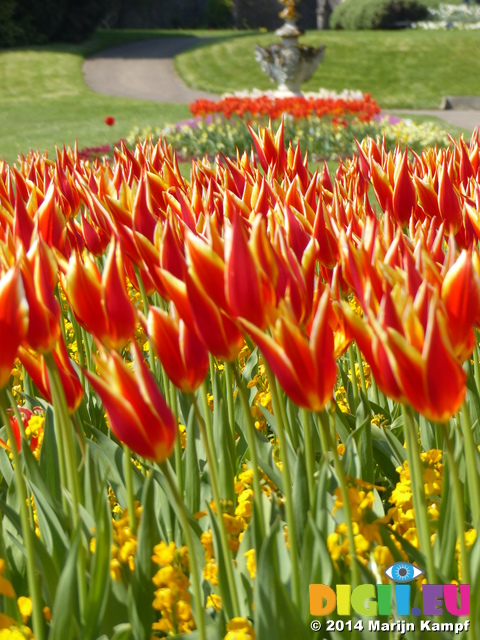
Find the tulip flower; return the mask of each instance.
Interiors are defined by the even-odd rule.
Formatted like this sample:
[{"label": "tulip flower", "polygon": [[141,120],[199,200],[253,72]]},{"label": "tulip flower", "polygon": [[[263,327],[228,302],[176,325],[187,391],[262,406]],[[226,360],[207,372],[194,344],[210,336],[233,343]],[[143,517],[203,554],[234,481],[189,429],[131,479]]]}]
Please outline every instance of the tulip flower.
[{"label": "tulip flower", "polygon": [[113,242],[108,253],[103,274],[101,275],[93,259],[87,255],[82,263],[78,253],[74,253],[70,259],[66,273],[62,280],[64,290],[78,322],[90,332],[108,348],[121,349],[132,336],[136,325],[136,310],[128,296],[123,271],[122,258],[118,244]]},{"label": "tulip flower", "polygon": [[473,349],[475,339],[473,330],[473,326],[480,314],[480,279],[473,266],[471,253],[463,250],[458,258],[446,274],[442,285],[441,296],[446,308],[448,319],[447,323],[450,339],[457,358],[462,362],[469,357]]},{"label": "tulip flower", "polygon": [[62,253],[65,246],[66,233],[66,218],[56,201],[59,196],[59,190],[54,181],[52,181],[45,196],[45,198],[35,214],[35,221],[37,225],[38,235],[49,247],[58,249]]},{"label": "tulip flower", "polygon": [[448,232],[451,228],[455,234],[462,224],[462,207],[456,190],[449,175],[446,159],[444,158],[440,173],[438,195],[438,203],[439,209],[442,219],[446,222]]},{"label": "tulip flower", "polygon": [[133,358],[135,370],[133,371],[116,351],[107,352],[102,350],[97,358],[97,369],[100,377],[85,370],[86,376],[101,398],[109,419],[111,429],[118,438],[139,455],[149,459],[161,462],[168,458],[173,448],[176,436],[176,426],[174,417],[167,405],[151,373],[144,362],[137,344],[132,342],[131,351]]},{"label": "tulip flower", "polygon": [[54,290],[57,280],[57,263],[51,250],[44,241],[37,240],[26,255],[21,255],[19,261],[25,290],[25,294],[29,309],[29,317],[28,330],[25,340],[27,346],[40,353],[47,353],[55,347],[61,332],[60,323],[60,307],[54,295]]},{"label": "tulip flower", "polygon": [[446,421],[460,408],[465,396],[465,374],[460,363],[456,358],[449,339],[447,327],[447,314],[437,291],[430,291],[426,280],[420,287],[414,300],[401,291],[400,285],[396,285],[392,291],[385,293],[381,300],[378,315],[369,307],[363,319],[357,316],[346,302],[340,303],[347,323],[353,336],[371,368],[372,373],[380,389],[395,401],[408,403],[430,420],[440,422]]},{"label": "tulip flower", "polygon": [[[235,213],[232,226],[225,224],[225,263],[226,293],[229,304],[235,316],[244,318],[263,329],[266,323],[267,300],[265,300],[265,292],[267,288],[268,282],[262,283],[266,279],[260,271],[258,262],[254,258],[248,242],[246,231],[240,213]],[[265,226],[258,227],[265,233]]]},{"label": "tulip flower", "polygon": [[6,385],[9,380],[19,346],[27,334],[28,326],[28,306],[19,268],[13,267],[0,276],[0,388]]},{"label": "tulip flower", "polygon": [[168,376],[181,391],[191,393],[198,388],[206,376],[209,366],[208,351],[195,334],[190,330],[182,319],[177,319],[173,313],[174,307],[172,302],[170,315],[157,307],[150,307],[146,329],[147,334],[151,340],[158,356]]},{"label": "tulip flower", "polygon": [[223,359],[229,362],[237,356],[244,344],[243,334],[231,318],[219,308],[212,299],[208,296],[197,278],[192,277],[190,273],[186,275],[186,291],[195,325],[193,330],[195,330],[207,348],[214,357]]},{"label": "tulip flower", "polygon": [[402,161],[401,160],[396,178],[392,201],[393,207],[393,212],[395,219],[403,225],[407,224],[412,213],[415,209],[416,205],[416,197],[415,188],[409,173],[408,166],[407,151],[405,150]]},{"label": "tulip flower", "polygon": [[272,338],[247,321],[242,321],[242,324],[255,341],[283,389],[293,402],[299,406],[314,411],[321,411],[332,397],[337,374],[337,369],[334,357],[334,335],[329,323],[330,302],[328,288],[326,288],[320,300],[313,320],[309,340],[298,326],[286,317],[279,317],[272,331]]},{"label": "tulip flower", "polygon": [[188,313],[183,312],[185,299],[177,300],[177,296],[172,297],[181,316],[188,325],[193,317],[194,326],[190,325],[192,331],[196,332],[199,337],[213,356],[230,362],[237,356],[243,345],[243,335],[231,316],[231,310],[226,298],[224,281],[225,277],[225,264],[222,258],[203,240],[189,232],[186,238],[187,258],[188,270],[185,275],[185,283],[189,309]]},{"label": "tulip flower", "polygon": [[85,216],[81,216],[81,231],[83,239],[88,250],[95,256],[99,256],[103,255],[109,242],[109,237],[102,229],[102,228],[89,221]]},{"label": "tulip flower", "polygon": [[[65,344],[63,340],[59,340],[58,344],[52,352],[53,357],[57,366],[61,382],[65,395],[67,406],[70,413],[73,413],[79,407],[84,392],[83,387],[73,366],[72,360],[69,357]],[[50,382],[45,358],[40,354],[33,353],[22,347],[19,348],[19,358],[28,373],[39,390],[48,402],[52,403],[52,397],[50,387]]]}]

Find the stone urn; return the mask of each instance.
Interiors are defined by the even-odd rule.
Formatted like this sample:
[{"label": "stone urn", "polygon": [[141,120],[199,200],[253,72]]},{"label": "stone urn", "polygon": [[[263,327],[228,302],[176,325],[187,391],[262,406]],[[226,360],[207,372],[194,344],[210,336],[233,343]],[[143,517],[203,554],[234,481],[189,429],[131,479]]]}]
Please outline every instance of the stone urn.
[{"label": "stone urn", "polygon": [[269,76],[271,80],[277,83],[278,91],[287,94],[301,94],[300,85],[309,80],[324,56],[325,46],[315,47],[299,44],[298,39],[304,32],[296,26],[296,14],[294,8],[295,3],[287,0],[283,2],[288,7],[279,14],[285,20],[284,24],[274,33],[282,38],[282,43],[275,43],[265,48],[255,45],[255,57],[264,72]]}]

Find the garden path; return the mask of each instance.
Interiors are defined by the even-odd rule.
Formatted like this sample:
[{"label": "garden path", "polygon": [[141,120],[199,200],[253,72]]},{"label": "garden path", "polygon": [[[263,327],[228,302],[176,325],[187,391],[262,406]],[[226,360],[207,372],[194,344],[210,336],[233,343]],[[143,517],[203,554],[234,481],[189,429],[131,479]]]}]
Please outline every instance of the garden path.
[{"label": "garden path", "polygon": [[[174,103],[189,103],[199,98],[215,99],[216,95],[187,87],[175,71],[173,60],[176,55],[198,44],[200,40],[208,43],[208,39],[202,39],[191,36],[172,36],[158,39],[135,42],[114,47],[100,52],[86,59],[83,66],[83,71],[86,84],[96,92],[119,97],[124,97]],[[480,110],[454,110],[401,110],[401,114],[418,114],[434,116],[456,126],[472,131],[476,126],[480,126]],[[200,48],[197,55],[201,55]]]},{"label": "garden path", "polygon": [[174,67],[173,58],[179,53],[198,44],[200,39],[192,36],[168,37],[125,44],[101,51],[85,60],[83,66],[83,71],[86,84],[96,92],[108,95],[172,103],[189,103],[199,98],[215,99],[215,95],[187,87],[177,74]]}]

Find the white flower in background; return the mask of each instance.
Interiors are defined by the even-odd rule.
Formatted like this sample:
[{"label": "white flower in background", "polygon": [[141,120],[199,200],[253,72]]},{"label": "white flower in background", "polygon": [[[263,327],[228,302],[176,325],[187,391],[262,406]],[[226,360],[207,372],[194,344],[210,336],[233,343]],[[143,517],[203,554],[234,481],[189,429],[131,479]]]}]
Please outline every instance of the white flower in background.
[{"label": "white flower in background", "polygon": [[[308,92],[302,93],[302,96],[306,98],[319,99],[363,100],[364,96],[363,92],[359,90],[353,90],[345,89],[340,92],[321,88],[316,92]],[[230,97],[247,98],[258,98],[264,96],[273,100],[273,99],[292,96],[296,95],[281,91],[270,90],[264,91],[257,89],[253,89],[251,90],[244,90],[231,93],[226,93],[222,95],[222,98]]]},{"label": "white flower in background", "polygon": [[431,20],[413,23],[412,28],[435,30],[449,29],[462,30],[475,30],[480,29],[480,5],[462,5],[440,4],[438,8],[428,8]]}]

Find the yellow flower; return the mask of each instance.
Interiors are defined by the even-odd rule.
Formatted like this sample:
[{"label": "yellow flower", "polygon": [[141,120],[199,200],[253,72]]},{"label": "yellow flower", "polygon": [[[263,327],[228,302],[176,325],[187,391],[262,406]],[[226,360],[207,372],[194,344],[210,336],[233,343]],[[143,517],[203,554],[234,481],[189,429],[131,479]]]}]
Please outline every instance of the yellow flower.
[{"label": "yellow flower", "polygon": [[244,553],[244,556],[248,558],[247,559],[246,566],[252,580],[255,578],[256,574],[256,560],[255,549],[251,549]]},{"label": "yellow flower", "polygon": [[387,567],[394,563],[394,558],[388,546],[381,545],[377,545],[373,550],[373,554],[376,564],[380,567]]},{"label": "yellow flower", "polygon": [[191,620],[192,616],[192,612],[191,607],[189,603],[183,600],[178,600],[176,607],[176,614],[178,619],[184,622]]},{"label": "yellow flower", "polygon": [[154,553],[152,557],[152,561],[157,564],[162,566],[170,565],[173,561],[176,547],[174,542],[170,542],[168,546],[162,541],[157,545],[153,549]]},{"label": "yellow flower", "polygon": [[253,481],[253,469],[246,469],[246,470],[240,473],[238,477],[240,481],[246,484],[251,485]]},{"label": "yellow flower", "polygon": [[470,529],[469,531],[465,532],[465,540],[467,548],[470,548],[475,542],[477,538],[477,530],[475,529]]},{"label": "yellow flower", "polygon": [[20,596],[17,600],[17,604],[24,623],[27,622],[28,618],[31,616],[33,607],[32,606],[32,600],[28,597]]},{"label": "yellow flower", "polygon": [[213,538],[212,533],[210,529],[202,533],[200,539],[203,546],[205,550],[205,558],[207,562],[214,558]]},{"label": "yellow flower", "polygon": [[121,579],[121,565],[119,561],[115,558],[110,561],[110,572],[112,579],[116,581],[120,581]]},{"label": "yellow flower", "polygon": [[211,560],[207,562],[203,569],[203,575],[205,579],[213,585],[216,586],[218,585],[218,566],[215,560]]},{"label": "yellow flower", "polygon": [[[20,627],[13,627],[8,628],[0,629],[0,640],[24,640],[32,638],[31,630],[27,627]],[[2,623],[2,614],[0,614],[0,626]]]},{"label": "yellow flower", "polygon": [[212,594],[207,597],[206,606],[206,608],[212,608],[216,611],[221,610],[222,608],[222,601],[220,596],[212,593]]},{"label": "yellow flower", "polygon": [[245,618],[239,617],[235,617],[230,620],[227,624],[227,633],[224,638],[224,640],[255,640],[255,633],[253,628],[251,624]]},{"label": "yellow flower", "polygon": [[180,442],[182,449],[186,449],[187,436],[186,429],[185,425],[179,423],[178,428],[179,426]]},{"label": "yellow flower", "polygon": [[169,588],[165,587],[159,589],[155,591],[155,598],[153,602],[153,608],[156,610],[165,611],[171,612],[174,602],[174,596],[173,591]]},{"label": "yellow flower", "polygon": [[233,517],[228,514],[224,513],[223,516],[226,532],[228,534],[239,535],[239,533],[243,531],[245,527],[245,521],[240,517]]}]

